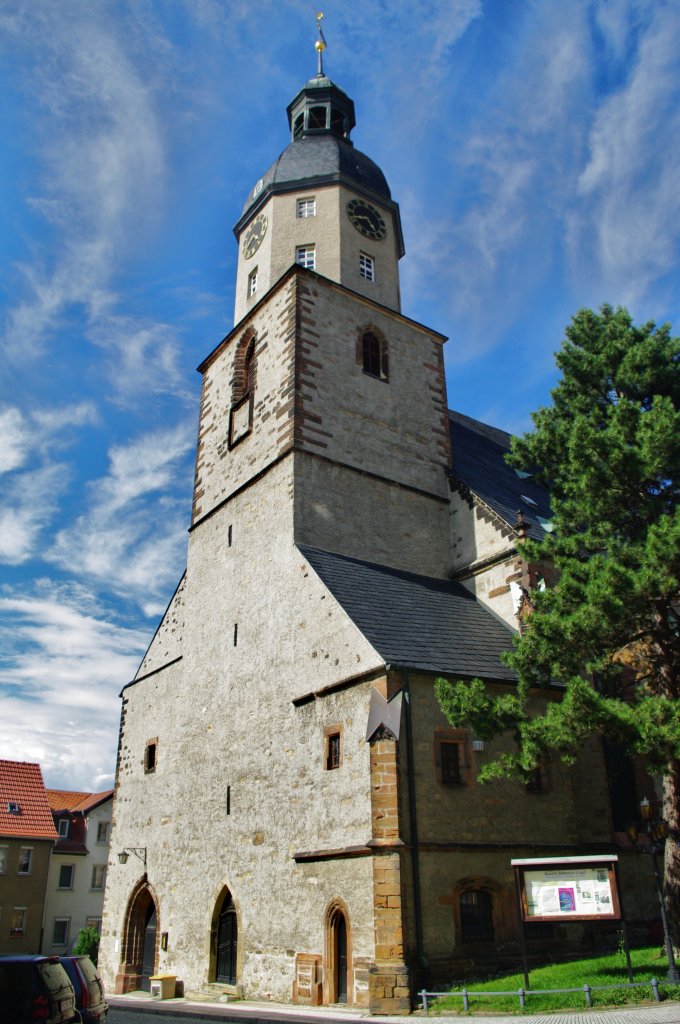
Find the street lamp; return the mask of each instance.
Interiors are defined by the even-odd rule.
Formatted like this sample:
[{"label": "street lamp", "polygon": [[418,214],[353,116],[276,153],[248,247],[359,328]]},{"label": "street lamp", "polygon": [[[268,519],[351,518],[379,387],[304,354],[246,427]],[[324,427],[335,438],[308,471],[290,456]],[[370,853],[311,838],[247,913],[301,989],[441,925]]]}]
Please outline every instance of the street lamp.
[{"label": "street lamp", "polygon": [[[649,837],[649,846],[636,847],[642,852],[647,852],[651,854],[657,893],[660,909],[668,965],[667,977],[669,982],[676,984],[680,983],[680,971],[675,961],[673,946],[668,923],[663,894],[662,880],[657,859],[659,854],[663,855],[665,843],[668,837],[668,822],[662,818],[652,818],[650,801],[644,796],[640,803],[641,826],[643,833]],[[629,839],[633,844],[637,844],[639,837],[639,832],[637,824],[631,824],[626,831]]]},{"label": "street lamp", "polygon": [[146,867],[147,859],[147,848],[142,848],[129,847],[124,849],[118,853],[118,859],[121,864],[126,864],[129,858],[129,854],[132,853],[143,861],[144,866]]}]

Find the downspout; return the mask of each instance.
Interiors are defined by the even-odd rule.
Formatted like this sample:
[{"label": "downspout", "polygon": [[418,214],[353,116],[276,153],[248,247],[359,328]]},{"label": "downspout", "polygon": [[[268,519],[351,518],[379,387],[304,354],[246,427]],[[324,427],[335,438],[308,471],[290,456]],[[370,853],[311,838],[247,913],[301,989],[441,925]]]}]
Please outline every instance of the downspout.
[{"label": "downspout", "polygon": [[404,695],[406,738],[408,793],[409,797],[409,816],[414,902],[415,930],[418,967],[422,971],[425,965],[422,924],[422,910],[419,863],[419,848],[416,804],[412,725],[411,698],[408,671],[403,667],[402,672],[402,687]]}]

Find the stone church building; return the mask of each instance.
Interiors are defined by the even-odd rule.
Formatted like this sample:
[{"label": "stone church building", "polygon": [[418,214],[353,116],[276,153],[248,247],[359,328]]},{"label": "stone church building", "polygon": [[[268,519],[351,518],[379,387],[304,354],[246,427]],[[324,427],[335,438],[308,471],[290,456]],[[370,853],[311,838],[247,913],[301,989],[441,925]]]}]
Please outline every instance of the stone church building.
[{"label": "stone church building", "polygon": [[[153,974],[172,973],[186,992],[316,1004],[344,1003],[378,1012],[408,1012],[417,988],[505,962],[518,965],[518,921],[511,858],[611,853],[614,823],[603,748],[595,742],[570,770],[553,763],[528,786],[512,781],[478,786],[477,767],[501,748],[449,727],[433,695],[435,678],[483,678],[491,688],[512,685],[512,673],[500,662],[517,626],[530,567],[522,559],[522,539],[540,533],[550,516],[546,493],[503,463],[509,435],[448,410],[442,335],[401,312],[398,264],[404,252],[400,214],[381,169],[353,146],[354,102],[320,71],[287,107],[292,141],[249,193],[235,229],[239,247],[234,329],[204,358],[192,515],[185,572],[134,679],[124,687],[100,966],[111,992],[147,988]],[[568,925],[528,926],[529,952],[560,947],[571,938]]]}]

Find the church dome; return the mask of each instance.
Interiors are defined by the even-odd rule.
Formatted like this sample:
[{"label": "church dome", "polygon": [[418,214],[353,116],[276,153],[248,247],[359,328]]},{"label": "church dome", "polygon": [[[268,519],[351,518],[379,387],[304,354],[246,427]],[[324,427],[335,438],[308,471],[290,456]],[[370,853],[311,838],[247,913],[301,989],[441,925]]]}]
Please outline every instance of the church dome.
[{"label": "church dome", "polygon": [[291,142],[249,193],[242,212],[242,220],[253,205],[266,195],[333,182],[342,182],[351,186],[357,186],[387,200],[391,200],[391,193],[384,174],[374,161],[356,149],[348,140],[329,133],[309,135]]}]

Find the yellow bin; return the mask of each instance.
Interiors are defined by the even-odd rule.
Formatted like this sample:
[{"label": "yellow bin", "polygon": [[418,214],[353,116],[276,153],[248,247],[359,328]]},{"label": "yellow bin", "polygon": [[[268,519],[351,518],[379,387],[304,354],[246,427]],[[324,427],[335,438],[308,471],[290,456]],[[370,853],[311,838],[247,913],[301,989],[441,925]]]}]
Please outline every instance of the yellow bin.
[{"label": "yellow bin", "polygon": [[161,974],[150,977],[150,994],[152,998],[161,999],[169,999],[175,997],[176,985],[176,975],[166,974]]}]

